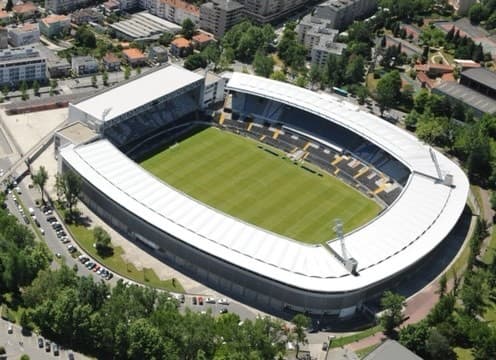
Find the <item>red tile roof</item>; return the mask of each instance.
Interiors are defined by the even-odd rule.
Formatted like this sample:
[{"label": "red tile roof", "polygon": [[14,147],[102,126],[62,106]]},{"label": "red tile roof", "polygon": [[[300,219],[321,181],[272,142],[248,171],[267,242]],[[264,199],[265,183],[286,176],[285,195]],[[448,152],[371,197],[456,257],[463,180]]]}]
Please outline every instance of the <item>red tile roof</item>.
[{"label": "red tile roof", "polygon": [[27,3],[20,4],[13,6],[13,9],[12,9],[14,13],[22,14],[31,12],[35,12],[37,10],[37,6],[35,5],[31,2],[27,2]]},{"label": "red tile roof", "polygon": [[163,3],[178,9],[184,10],[186,12],[197,17],[201,16],[200,15],[200,11],[199,7],[196,6],[188,3],[182,0],[161,0],[161,3]]},{"label": "red tile roof", "polygon": [[136,48],[130,48],[122,51],[122,52],[128,59],[133,60],[137,60],[141,59],[146,58],[142,51]]},{"label": "red tile roof", "polygon": [[170,43],[179,48],[185,48],[190,47],[190,41],[182,37],[178,38],[177,38],[174,40]]},{"label": "red tile roof", "polygon": [[194,36],[193,35],[193,40],[201,44],[201,43],[205,43],[213,40],[213,37],[205,33],[200,32],[200,33]]}]

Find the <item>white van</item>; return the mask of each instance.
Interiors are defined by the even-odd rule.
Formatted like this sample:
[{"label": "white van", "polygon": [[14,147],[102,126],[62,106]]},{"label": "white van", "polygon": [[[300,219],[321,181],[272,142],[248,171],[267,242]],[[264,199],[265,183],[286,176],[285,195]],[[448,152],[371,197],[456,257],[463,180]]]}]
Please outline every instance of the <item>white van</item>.
[{"label": "white van", "polygon": [[28,210],[29,210],[30,215],[32,215],[33,217],[34,213],[34,209],[30,207]]}]

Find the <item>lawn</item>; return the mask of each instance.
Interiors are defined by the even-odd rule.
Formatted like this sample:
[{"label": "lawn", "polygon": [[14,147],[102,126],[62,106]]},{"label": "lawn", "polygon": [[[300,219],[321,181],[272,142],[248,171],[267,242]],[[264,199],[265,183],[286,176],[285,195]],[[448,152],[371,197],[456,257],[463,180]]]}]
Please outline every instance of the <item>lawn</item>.
[{"label": "lawn", "polygon": [[334,237],[331,227],[334,218],[341,218],[346,232],[364,224],[376,216],[380,210],[379,205],[361,193],[332,176],[326,174],[322,176],[306,170],[285,157],[283,153],[268,147],[264,143],[263,148],[256,141],[214,128],[208,128],[169,148],[149,158],[141,163],[144,168],[174,187],[207,204],[235,217],[282,235],[308,243],[321,243]]}]

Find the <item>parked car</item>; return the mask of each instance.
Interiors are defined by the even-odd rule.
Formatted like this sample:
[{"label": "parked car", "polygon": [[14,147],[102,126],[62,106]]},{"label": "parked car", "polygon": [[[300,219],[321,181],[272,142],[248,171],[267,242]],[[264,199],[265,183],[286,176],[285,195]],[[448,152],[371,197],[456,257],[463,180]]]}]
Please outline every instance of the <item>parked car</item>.
[{"label": "parked car", "polygon": [[218,304],[225,305],[229,305],[229,301],[225,298],[222,298],[218,300]]},{"label": "parked car", "polygon": [[45,343],[45,350],[46,352],[50,352],[51,350],[51,344],[49,340],[46,340]]},{"label": "parked car", "polygon": [[29,223],[29,220],[27,216],[26,217],[24,214],[23,219],[26,225],[30,224]]},{"label": "parked car", "polygon": [[205,300],[206,303],[216,304],[214,303],[216,302],[215,298],[211,297],[207,297]]},{"label": "parked car", "polygon": [[42,337],[38,337],[38,346],[39,348],[43,348],[44,346],[44,341]]},{"label": "parked car", "polygon": [[197,299],[194,295],[192,298],[192,303],[193,305],[197,305]]},{"label": "parked car", "polygon": [[227,308],[223,308],[219,310],[220,315],[221,314],[224,314],[228,312],[228,309]]},{"label": "parked car", "polygon": [[53,345],[53,352],[54,356],[59,356],[59,347],[55,342]]},{"label": "parked car", "polygon": [[11,323],[10,325],[9,323],[8,328],[7,330],[8,334],[12,334],[13,332],[13,327]]},{"label": "parked car", "polygon": [[203,305],[203,299],[200,295],[198,298],[198,303],[199,305]]}]

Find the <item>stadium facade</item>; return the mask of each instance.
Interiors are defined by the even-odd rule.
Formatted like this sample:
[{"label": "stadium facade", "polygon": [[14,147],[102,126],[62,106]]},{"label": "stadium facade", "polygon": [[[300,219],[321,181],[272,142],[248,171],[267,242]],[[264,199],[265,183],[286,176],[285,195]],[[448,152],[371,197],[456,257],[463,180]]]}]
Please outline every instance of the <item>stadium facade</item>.
[{"label": "stadium facade", "polygon": [[[377,117],[362,111],[358,107],[329,95],[312,92],[292,85],[250,75],[234,73],[228,85],[232,98],[232,118],[284,128],[303,134],[346,157],[350,155],[377,169],[400,186],[401,191],[382,213],[363,227],[344,235],[345,251],[334,238],[321,245],[304,244],[241,221],[199,202],[149,174],[129,157],[129,153],[158,140],[157,134],[166,134],[169,129],[187,129],[194,119],[193,114],[201,109],[202,78],[181,68],[169,67],[155,74],[153,79],[141,78],[70,107],[70,119],[86,123],[101,133],[104,138],[87,144],[66,146],[60,150],[59,163],[60,171],[73,170],[83,178],[82,200],[98,215],[126,237],[149,248],[151,252],[196,279],[228,295],[269,311],[289,310],[346,317],[354,314],[365,301],[380,294],[425,259],[446,237],[454,227],[464,209],[469,189],[468,179],[458,165],[436,150],[420,142],[417,138]],[[162,86],[152,87],[153,80]],[[122,98],[127,102],[116,107]]]}]

